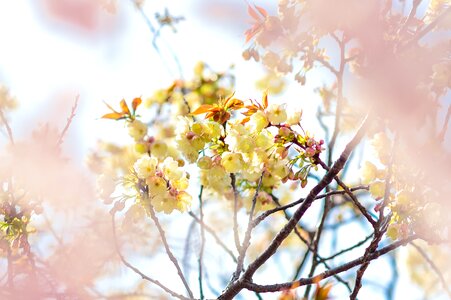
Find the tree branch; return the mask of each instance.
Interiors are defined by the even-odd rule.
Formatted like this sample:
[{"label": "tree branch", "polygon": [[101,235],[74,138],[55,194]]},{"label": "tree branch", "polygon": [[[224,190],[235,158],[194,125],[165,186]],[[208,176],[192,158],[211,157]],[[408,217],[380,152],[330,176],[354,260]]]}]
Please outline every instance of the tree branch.
[{"label": "tree branch", "polygon": [[0,119],[4,125],[7,131],[8,137],[11,144],[14,145],[14,140],[12,131],[6,118],[3,113],[2,109],[0,107]]},{"label": "tree branch", "polygon": [[358,258],[333,269],[325,271],[317,275],[310,277],[294,281],[276,284],[266,285],[261,285],[253,283],[249,281],[245,281],[243,285],[246,289],[262,293],[283,291],[284,290],[296,288],[300,286],[310,285],[324,279],[351,269],[357,266],[362,264],[366,261],[374,260],[383,255],[398,248],[398,247],[403,246],[419,237],[417,235],[413,235],[405,239],[400,240],[389,245],[381,249],[370,254],[369,256],[365,257],[365,255]]},{"label": "tree branch", "polygon": [[63,140],[71,124],[74,117],[75,117],[75,113],[77,109],[79,99],[79,95],[77,95],[75,99],[74,105],[72,106],[70,115],[69,116],[67,119],[67,121],[64,128],[61,133],[58,139],[56,146],[59,147],[63,142]]},{"label": "tree branch", "polygon": [[366,237],[366,238],[350,247],[344,249],[328,257],[321,259],[324,261],[330,260],[345,253],[357,248],[366,243],[374,234],[372,232],[371,234]]},{"label": "tree branch", "polygon": [[[221,239],[211,227],[203,222],[204,229],[208,232],[223,249],[223,250],[227,252],[232,259],[233,259],[236,264],[237,260],[237,259],[232,250],[229,249],[224,243]],[[190,212],[188,214],[197,222],[198,222],[200,225],[201,221],[194,213]]]},{"label": "tree branch", "polygon": [[243,268],[244,259],[246,254],[246,252],[250,244],[251,234],[252,230],[254,227],[252,226],[253,222],[253,216],[258,195],[259,192],[262,184],[263,175],[264,173],[261,174],[255,193],[252,200],[251,211],[250,209],[248,223],[243,242],[240,247],[239,255],[235,273],[233,274],[231,282],[232,282],[239,278],[241,271]]},{"label": "tree branch", "polygon": [[158,230],[159,234],[164,246],[166,252],[169,258],[175,267],[180,278],[188,293],[190,297],[190,298],[194,298],[193,294],[186,280],[185,276],[184,276],[177,260],[173,254],[170,248],[166,238],[165,233],[156,215],[153,205],[149,202],[149,209],[151,218],[156,226]]},{"label": "tree branch", "polygon": [[[302,203],[305,199],[306,198],[300,198],[300,199],[288,204],[271,209],[264,212],[254,219],[253,224],[254,228],[256,226],[262,221],[270,215],[275,213],[279,211],[285,210],[293,207],[297,205]],[[327,197],[335,195],[342,195],[348,192],[344,191],[331,191],[315,197],[315,200],[321,199]],[[357,186],[349,189],[352,192],[360,190],[368,190],[369,186]]]},{"label": "tree branch", "polygon": [[443,13],[430,23],[427,26],[417,33],[415,35],[413,38],[403,45],[401,46],[399,50],[402,51],[407,49],[411,46],[416,43],[423,37],[435,28],[439,22],[443,20],[451,11],[451,6],[449,6]]},{"label": "tree branch", "polygon": [[276,252],[280,245],[291,232],[313,202],[315,198],[333,179],[340,171],[348,160],[349,156],[353,150],[361,140],[366,130],[366,127],[369,122],[367,117],[351,141],[346,145],[345,149],[339,158],[321,180],[310,192],[303,203],[301,205],[295,212],[289,221],[279,232],[274,238],[266,250],[251,263],[243,274],[240,280],[229,286],[218,299],[231,299],[243,289],[244,283],[251,280],[254,273]]},{"label": "tree branch", "polygon": [[203,256],[205,244],[205,231],[203,219],[204,219],[203,208],[203,200],[202,198],[204,186],[202,185],[201,184],[199,195],[198,197],[199,201],[199,211],[200,215],[201,239],[201,245],[199,253],[198,264],[199,273],[198,276],[200,295],[200,299],[202,300],[204,299],[203,286],[203,280],[202,282],[203,274],[202,270]]},{"label": "tree branch", "polygon": [[235,176],[232,172],[230,175],[231,180],[231,184],[233,191],[234,198],[233,213],[233,226],[234,240],[237,251],[240,252],[241,250],[240,240],[239,236],[238,221],[237,217],[238,209],[238,192],[236,186],[236,178]]},{"label": "tree branch", "polygon": [[151,278],[140,271],[140,270],[129,263],[122,254],[120,250],[117,238],[116,229],[115,218],[115,214],[112,214],[112,221],[113,231],[112,229],[113,235],[114,243],[116,251],[121,260],[123,264],[137,274],[143,279],[148,281],[156,285],[162,289],[167,293],[176,298],[183,300],[190,300],[190,299],[171,290],[165,286],[160,282],[157,280]]}]

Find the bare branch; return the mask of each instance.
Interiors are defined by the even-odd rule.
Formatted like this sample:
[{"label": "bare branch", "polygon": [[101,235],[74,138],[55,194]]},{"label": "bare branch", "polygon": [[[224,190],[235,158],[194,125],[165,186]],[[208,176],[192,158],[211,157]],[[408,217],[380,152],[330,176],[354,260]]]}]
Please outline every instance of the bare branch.
[{"label": "bare branch", "polygon": [[[275,213],[279,211],[285,210],[293,207],[297,205],[302,203],[305,199],[306,198],[301,198],[297,200],[288,204],[271,209],[264,212],[254,219],[253,224],[254,228],[256,226],[262,221],[270,215]],[[335,195],[342,195],[348,192],[344,191],[330,191],[332,192],[325,193],[321,195],[319,195],[314,199],[316,200]],[[369,186],[357,186],[350,189],[351,193],[352,192],[360,190],[368,190]]]},{"label": "bare branch", "polygon": [[236,178],[235,176],[232,172],[230,175],[231,180],[231,184],[233,191],[234,198],[233,217],[233,226],[234,240],[237,251],[240,252],[241,250],[240,240],[239,235],[238,221],[237,217],[238,209],[238,192],[236,186]]},{"label": "bare branch", "polygon": [[411,46],[415,44],[422,38],[436,27],[438,23],[442,21],[451,11],[451,6],[449,6],[443,13],[431,22],[425,27],[422,30],[415,34],[415,36],[410,40],[408,42],[401,46],[399,50],[402,51],[407,49]]},{"label": "bare branch", "polygon": [[[344,191],[351,199],[354,204],[373,227],[376,225],[376,221],[373,219],[364,206],[358,201],[357,197],[353,194],[351,189],[337,176],[335,176],[335,180],[338,184],[340,186],[344,189]],[[317,158],[317,162],[321,165],[321,167],[327,171],[329,170],[329,168],[322,160],[318,159]]]},{"label": "bare branch", "polygon": [[59,147],[63,142],[63,140],[71,124],[74,117],[75,117],[75,113],[77,109],[79,99],[79,95],[77,95],[75,99],[74,105],[72,106],[70,115],[67,119],[67,121],[64,128],[61,133],[58,139],[56,146]]},{"label": "bare branch", "polygon": [[203,200],[202,198],[204,186],[202,185],[201,184],[199,195],[198,197],[199,201],[200,222],[201,232],[201,245],[199,253],[198,264],[199,273],[198,276],[200,295],[200,299],[202,300],[204,299],[203,288],[203,272],[202,267],[203,261],[203,257],[205,245],[205,231],[203,219],[204,219],[203,208]]},{"label": "bare branch", "polygon": [[[236,264],[237,260],[237,259],[235,255],[232,250],[231,250],[226,246],[222,240],[211,227],[203,222],[203,226],[204,228],[215,240],[223,249],[223,250],[227,252],[232,259],[233,259]],[[200,225],[201,221],[194,213],[190,212],[188,214],[197,222],[198,222]]]},{"label": "bare branch", "polygon": [[[395,134],[395,139],[393,143],[391,148],[391,152],[390,161],[388,165],[388,171],[386,175],[385,182],[385,188],[384,199],[381,207],[379,211],[379,218],[376,224],[373,224],[374,230],[374,236],[372,241],[365,251],[364,257],[368,257],[371,253],[375,252],[382,237],[387,229],[391,214],[385,217],[384,214],[384,209],[389,201],[391,181],[392,172],[394,161],[394,151],[396,147],[396,143],[397,139]],[[355,300],[360,289],[362,285],[362,279],[365,272],[369,265],[370,261],[366,260],[364,264],[361,265],[357,272],[356,280],[354,289],[350,296],[350,300]]]},{"label": "bare branch", "polygon": [[6,118],[3,113],[2,109],[0,109],[0,119],[1,121],[4,125],[6,129],[10,143],[13,145],[14,145],[14,140],[12,130]]},{"label": "bare branch", "polygon": [[133,271],[137,274],[143,279],[148,281],[156,285],[162,289],[167,293],[176,298],[184,300],[190,300],[190,299],[171,290],[165,286],[160,282],[157,280],[151,278],[140,271],[140,270],[129,263],[122,254],[120,250],[117,238],[116,229],[115,218],[115,214],[112,214],[112,223],[113,229],[112,227],[113,236],[115,247],[117,253],[124,265]]},{"label": "bare branch", "polygon": [[449,121],[451,117],[451,105],[449,105],[448,108],[444,123],[441,131],[440,132],[439,137],[439,141],[442,142],[444,141],[445,137],[448,127]]},{"label": "bare branch", "polygon": [[242,276],[241,279],[230,285],[218,299],[231,299],[243,289],[244,282],[250,281],[253,275],[277,250],[281,244],[296,226],[299,221],[313,202],[315,198],[334,178],[344,166],[353,150],[361,140],[366,130],[366,127],[369,122],[367,117],[353,138],[346,146],[339,158],[321,180],[310,192],[303,203],[301,205],[295,212],[289,222],[279,231],[265,251],[257,257],[257,259],[249,265],[247,269]]},{"label": "bare branch", "polygon": [[150,210],[149,208],[151,218],[156,226],[164,246],[166,252],[169,258],[175,267],[180,278],[188,293],[190,297],[190,298],[194,298],[193,294],[189,286],[176,258],[175,257],[172,252],[167,241],[165,233],[156,215],[154,208],[150,202],[149,206]]},{"label": "bare branch", "polygon": [[346,65],[345,54],[345,49],[346,43],[345,39],[345,35],[343,32],[343,38],[339,39],[335,33],[331,33],[332,37],[336,40],[340,48],[340,63],[338,72],[336,73],[337,81],[337,100],[335,116],[335,120],[334,129],[331,140],[329,142],[328,149],[329,147],[328,153],[327,166],[331,165],[332,161],[334,148],[336,140],[340,131],[340,123],[342,111],[343,99],[343,80],[344,70]]},{"label": "bare branch", "polygon": [[[305,253],[303,261],[299,266],[296,272],[296,274],[300,273],[300,269],[305,262],[309,253],[315,253],[315,249],[314,249],[312,244],[304,237],[298,229],[297,225],[293,230],[296,236],[306,245],[307,249]],[[323,258],[318,254],[317,255],[315,261],[324,265],[326,269],[331,269],[331,268]],[[334,275],[338,282],[343,283],[349,291],[350,292],[352,291],[348,283],[338,275]],[[287,212],[286,210],[283,210],[284,215],[288,222],[291,218]],[[273,200],[279,207],[281,206],[277,199],[273,196]],[[314,235],[314,232],[308,232],[309,235],[312,236]],[[296,276],[293,280],[298,276],[296,275]]]},{"label": "bare branch", "polygon": [[418,6],[419,6],[422,1],[423,0],[413,0],[412,7],[408,16],[406,19],[406,20],[402,25],[399,30],[398,33],[400,36],[404,33],[414,18],[416,14]]},{"label": "bare branch", "polygon": [[417,235],[413,235],[405,239],[400,240],[389,245],[379,250],[372,253],[366,257],[364,255],[358,258],[333,269],[325,271],[317,275],[310,277],[290,282],[281,283],[277,284],[265,285],[259,285],[246,280],[243,284],[244,288],[261,293],[282,291],[284,290],[296,288],[302,286],[309,285],[337,274],[344,272],[364,263],[366,261],[374,260],[383,255],[396,249],[401,246],[403,246],[419,237]]},{"label": "bare branch", "polygon": [[251,234],[252,230],[254,227],[252,226],[253,220],[253,216],[258,195],[259,192],[262,184],[263,174],[265,173],[262,173],[259,180],[255,193],[253,197],[252,202],[251,209],[249,213],[249,217],[248,224],[243,241],[240,247],[239,255],[235,273],[234,274],[231,281],[234,281],[239,278],[243,265],[246,252],[250,244]]},{"label": "bare branch", "polygon": [[372,232],[371,234],[361,241],[355,244],[354,245],[344,249],[326,258],[321,259],[324,261],[330,260],[345,253],[357,248],[366,243],[374,234]]},{"label": "bare branch", "polygon": [[315,57],[315,60],[322,64],[325,67],[336,76],[338,76],[339,72],[326,60],[322,57],[319,56]]}]

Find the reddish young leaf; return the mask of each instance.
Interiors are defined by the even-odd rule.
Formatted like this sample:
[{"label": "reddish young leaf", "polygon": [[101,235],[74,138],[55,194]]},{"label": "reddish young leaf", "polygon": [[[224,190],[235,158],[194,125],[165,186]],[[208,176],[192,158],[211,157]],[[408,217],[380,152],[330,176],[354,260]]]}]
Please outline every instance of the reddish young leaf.
[{"label": "reddish young leaf", "polygon": [[250,121],[250,117],[247,117],[243,118],[243,119],[240,123],[244,125],[245,124]]},{"label": "reddish young leaf", "polygon": [[208,112],[215,107],[212,105],[206,104],[202,104],[204,105],[199,106],[195,111],[190,114],[194,114],[192,115],[202,114]]},{"label": "reddish young leaf", "polygon": [[103,101],[106,106],[111,110],[112,110],[112,111],[117,113],[118,112],[109,105],[109,104],[104,101]]},{"label": "reddish young leaf", "polygon": [[265,110],[268,106],[268,95],[266,90],[263,95],[263,99],[262,100],[263,108],[265,108]]},{"label": "reddish young leaf", "polygon": [[137,107],[142,103],[142,99],[139,97],[135,98],[134,98],[132,102],[132,106],[133,112],[136,112]]},{"label": "reddish young leaf", "polygon": [[126,103],[125,99],[122,99],[120,103],[120,106],[123,114],[129,115],[131,114],[127,104]]},{"label": "reddish young leaf", "polygon": [[113,113],[109,113],[102,116],[101,118],[106,119],[111,119],[118,120],[122,118],[124,118],[124,114],[116,112],[111,112]]},{"label": "reddish young leaf", "polygon": [[265,19],[268,15],[267,11],[261,7],[256,5],[254,5],[254,6]]},{"label": "reddish young leaf", "polygon": [[236,110],[242,108],[244,105],[243,101],[235,98],[231,99],[229,99],[226,103],[225,107],[226,111],[228,109]]},{"label": "reddish young leaf", "polygon": [[248,6],[248,13],[253,19],[257,21],[261,21],[260,15],[249,5]]},{"label": "reddish young leaf", "polygon": [[314,299],[317,300],[325,300],[330,299],[329,294],[333,284],[327,283],[323,286],[321,287],[317,282],[317,288],[316,290]]},{"label": "reddish young leaf", "polygon": [[207,119],[208,119],[218,114],[215,112],[208,112],[205,117]]}]

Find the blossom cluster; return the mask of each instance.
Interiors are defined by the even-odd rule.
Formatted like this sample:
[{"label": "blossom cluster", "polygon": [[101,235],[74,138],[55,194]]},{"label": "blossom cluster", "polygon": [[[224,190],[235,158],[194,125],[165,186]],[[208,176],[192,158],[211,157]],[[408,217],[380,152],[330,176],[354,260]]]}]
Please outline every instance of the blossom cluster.
[{"label": "blossom cluster", "polygon": [[165,158],[163,162],[159,163],[158,159],[152,156],[143,156],[136,161],[134,165],[134,170],[138,178],[145,186],[143,192],[147,194],[143,199],[149,198],[151,203],[156,210],[157,211],[162,211],[166,213],[170,213],[175,209],[182,211],[186,211],[191,201],[191,196],[185,191],[188,187],[189,183],[188,178],[188,174],[179,166],[179,162],[170,157]]},{"label": "blossom cluster", "polygon": [[[249,209],[255,198],[255,210],[271,208],[273,193],[286,181],[291,180],[303,187],[307,184],[307,178],[310,170],[316,167],[317,159],[323,150],[323,141],[318,141],[300,126],[302,111],[287,112],[285,104],[269,104],[266,92],[261,101],[251,100],[241,100],[235,97],[233,93],[226,98],[220,97],[215,100],[205,96],[198,97],[199,102],[184,101],[187,95],[174,91],[178,88],[192,94],[203,95],[204,87],[190,92],[179,86],[183,83],[178,82],[168,90],[161,91],[146,101],[149,110],[155,105],[160,109],[167,103],[171,105],[180,100],[186,109],[169,111],[168,119],[164,121],[165,126],[158,126],[163,121],[146,124],[135,113],[142,100],[133,99],[132,109],[128,109],[124,101],[121,105],[123,111],[112,116],[107,114],[104,118],[125,120],[128,132],[134,143],[135,160],[130,173],[123,176],[128,183],[123,185],[123,189],[134,191],[118,201],[116,209],[124,207],[124,199],[134,198],[146,208],[151,204],[156,211],[170,213],[175,210],[183,212],[190,208],[192,197],[189,192],[190,178],[189,172],[198,176],[202,187],[223,198],[239,200],[240,205]],[[206,81],[209,86],[215,86],[216,90],[225,91],[214,83]]]}]

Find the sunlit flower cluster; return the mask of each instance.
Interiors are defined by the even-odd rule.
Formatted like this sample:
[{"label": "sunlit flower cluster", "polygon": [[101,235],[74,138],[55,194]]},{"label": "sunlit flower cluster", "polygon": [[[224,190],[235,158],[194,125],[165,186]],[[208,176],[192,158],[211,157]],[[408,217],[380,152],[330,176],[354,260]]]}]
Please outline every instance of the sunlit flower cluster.
[{"label": "sunlit flower cluster", "polygon": [[156,211],[161,211],[170,214],[173,210],[186,211],[190,204],[191,200],[191,196],[185,191],[189,185],[188,175],[181,166],[179,168],[179,162],[170,157],[165,158],[160,164],[157,158],[150,156],[144,156],[135,161],[134,168],[139,181],[146,186],[139,191],[141,195],[137,195],[145,203],[148,199]]},{"label": "sunlit flower cluster", "polygon": [[[152,122],[146,124],[135,111],[141,103],[140,98],[134,98],[130,110],[125,101],[121,101],[121,111],[116,111],[110,107],[113,112],[103,117],[108,119],[125,120],[129,135],[134,142],[135,160],[129,167],[132,171],[122,175],[124,183],[120,189],[125,194],[116,201],[114,210],[123,210],[125,201],[134,198],[147,210],[150,204],[158,212],[170,213],[175,210],[183,212],[190,208],[192,198],[188,191],[190,177],[187,171],[199,177],[201,185],[207,190],[229,200],[238,199],[241,207],[247,207],[248,211],[255,197],[255,210],[267,209],[272,206],[274,192],[289,179],[305,188],[309,172],[316,167],[318,157],[324,149],[322,140],[318,141],[300,126],[302,111],[287,111],[285,104],[269,103],[266,92],[261,101],[237,99],[232,92],[228,97],[217,96],[226,90],[219,87],[218,79],[225,76],[217,73],[210,73],[210,79],[205,78],[205,65],[199,63],[196,67],[196,79],[190,83],[177,81],[168,89],[159,91],[147,101],[148,108],[158,107],[158,111]],[[113,192],[111,182],[102,181],[105,186],[101,191],[102,197]],[[187,109],[165,110],[166,103],[172,108],[179,104]],[[197,99],[195,103],[190,100],[195,94]],[[140,114],[147,113],[141,109]]]}]

